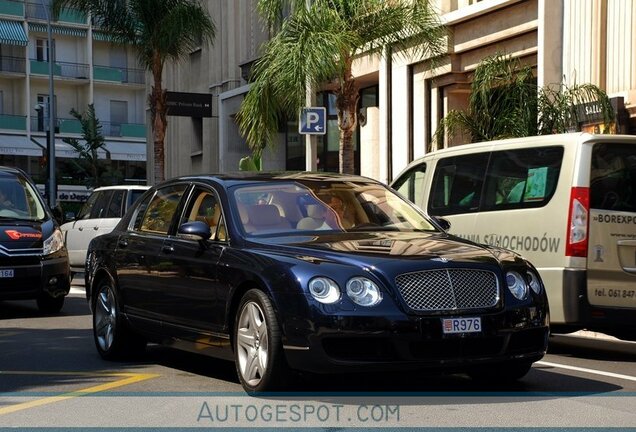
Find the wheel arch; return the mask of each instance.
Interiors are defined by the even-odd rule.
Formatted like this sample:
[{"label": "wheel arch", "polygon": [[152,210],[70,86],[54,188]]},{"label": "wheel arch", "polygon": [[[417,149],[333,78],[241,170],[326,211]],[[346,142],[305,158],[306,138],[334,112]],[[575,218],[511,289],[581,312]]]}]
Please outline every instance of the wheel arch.
[{"label": "wheel arch", "polygon": [[115,288],[115,280],[107,269],[103,268],[100,268],[95,271],[91,281],[90,286],[85,286],[87,300],[92,313],[92,308],[93,294],[96,286],[104,280],[109,280]]}]

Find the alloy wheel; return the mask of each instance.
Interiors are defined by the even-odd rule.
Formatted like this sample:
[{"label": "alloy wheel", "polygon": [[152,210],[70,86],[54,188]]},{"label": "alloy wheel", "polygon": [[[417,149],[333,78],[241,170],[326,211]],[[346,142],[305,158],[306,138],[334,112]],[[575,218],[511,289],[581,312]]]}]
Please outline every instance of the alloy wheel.
[{"label": "alloy wheel", "polygon": [[116,327],[117,311],[115,299],[111,288],[106,285],[101,288],[97,297],[94,317],[95,323],[95,332],[97,341],[101,350],[105,352],[109,350],[112,346],[114,341],[114,335]]},{"label": "alloy wheel", "polygon": [[268,364],[268,355],[269,345],[266,319],[262,309],[256,302],[250,301],[244,304],[240,314],[238,323],[237,340],[238,360],[239,370],[244,381],[254,387],[258,385],[266,372]]}]

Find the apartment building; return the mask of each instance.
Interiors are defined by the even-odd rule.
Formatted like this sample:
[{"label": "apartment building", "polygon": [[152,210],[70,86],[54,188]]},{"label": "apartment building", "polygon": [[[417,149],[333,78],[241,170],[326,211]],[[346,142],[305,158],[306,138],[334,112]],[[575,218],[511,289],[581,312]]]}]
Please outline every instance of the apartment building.
[{"label": "apartment building", "polygon": [[[88,195],[81,175],[72,161],[78,156],[71,146],[63,142],[64,137],[74,137],[81,140],[81,124],[70,113],[72,108],[82,114],[92,102],[102,127],[102,132],[106,139],[104,150],[98,153],[116,174],[115,182],[146,183],[146,100],[145,71],[138,66],[134,52],[130,48],[112,44],[108,36],[90,23],[86,16],[74,10],[64,10],[53,23],[48,20],[49,0],[18,1],[14,0],[0,0],[0,165],[18,166],[28,172],[39,185],[46,181],[46,165],[47,131],[49,127],[49,61],[53,62],[55,145],[58,191],[58,201],[81,201]],[[48,42],[48,26],[50,22],[52,33],[52,47]]]},{"label": "apartment building", "polygon": [[[636,133],[636,32],[633,25],[636,20],[636,0],[432,0],[442,20],[449,27],[448,58],[433,69],[426,60],[395,52],[390,58],[362,56],[355,63],[355,72],[361,91],[361,116],[356,138],[357,147],[356,156],[357,172],[387,182],[412,160],[435,148],[432,137],[440,120],[451,110],[467,107],[471,75],[480,61],[491,54],[506,53],[533,67],[539,85],[558,83],[564,78],[568,84],[590,82],[605,89],[614,102],[622,133]],[[167,88],[185,92],[210,92],[214,97],[215,113],[208,119],[169,117],[166,164],[168,176],[196,172],[236,170],[239,158],[250,153],[236,127],[234,116],[249,85],[247,81],[249,66],[260,54],[259,47],[268,37],[256,12],[256,0],[221,1],[207,0],[208,7],[217,24],[218,32],[215,47],[194,53],[188,63],[168,67],[165,76]],[[298,134],[296,122],[292,118],[288,125],[282,125],[277,144],[264,154],[265,169],[304,169],[305,153],[304,139]],[[327,134],[319,139],[316,155],[319,170],[338,171],[338,134],[333,96],[327,92],[318,92],[316,104],[326,106],[328,115]],[[460,145],[452,140],[443,146]]]}]

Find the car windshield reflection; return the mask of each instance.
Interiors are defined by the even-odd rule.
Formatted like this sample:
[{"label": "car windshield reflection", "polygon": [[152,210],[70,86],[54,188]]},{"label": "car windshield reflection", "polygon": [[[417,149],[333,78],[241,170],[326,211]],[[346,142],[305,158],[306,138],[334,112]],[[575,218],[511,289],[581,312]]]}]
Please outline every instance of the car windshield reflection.
[{"label": "car windshield reflection", "polygon": [[376,232],[387,231],[413,232],[420,231],[437,231],[432,223],[414,207],[390,190],[378,184],[347,182],[307,182],[276,182],[238,187],[234,189],[233,197],[240,216],[243,231],[248,237],[255,236],[296,235],[300,233],[314,235],[338,232],[372,231]]}]

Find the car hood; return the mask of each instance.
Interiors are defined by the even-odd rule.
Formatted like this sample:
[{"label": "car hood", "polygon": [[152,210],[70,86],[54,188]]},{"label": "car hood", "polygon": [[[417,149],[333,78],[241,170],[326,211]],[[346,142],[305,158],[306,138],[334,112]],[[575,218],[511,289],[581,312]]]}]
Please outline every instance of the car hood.
[{"label": "car hood", "polygon": [[473,266],[499,266],[504,262],[513,262],[521,259],[517,254],[501,249],[477,244],[443,233],[409,232],[365,232],[363,233],[342,233],[306,236],[293,236],[259,239],[258,244],[262,247],[279,253],[292,254],[305,260],[318,259],[367,266],[383,265],[399,263],[400,267],[422,267],[424,262],[429,263],[426,267],[438,267],[442,265],[457,266],[469,264]]},{"label": "car hood", "polygon": [[53,233],[54,226],[51,221],[39,222],[41,221],[30,221],[18,220],[14,221],[8,220],[2,220],[0,223],[0,248],[6,251],[23,251],[26,249],[41,249],[43,246],[43,241],[49,237]]}]

